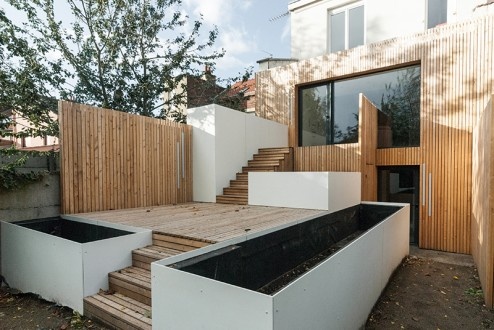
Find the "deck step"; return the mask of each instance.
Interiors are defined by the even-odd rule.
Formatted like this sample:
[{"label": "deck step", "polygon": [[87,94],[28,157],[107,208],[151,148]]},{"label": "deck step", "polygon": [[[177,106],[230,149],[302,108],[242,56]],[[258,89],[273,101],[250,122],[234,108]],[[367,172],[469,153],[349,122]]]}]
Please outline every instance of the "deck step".
[{"label": "deck step", "polygon": [[270,154],[283,153],[287,154],[291,152],[291,151],[290,147],[282,147],[278,148],[260,148],[258,151],[259,154]]},{"label": "deck step", "polygon": [[246,173],[239,172],[237,173],[236,174],[236,180],[239,181],[243,181],[247,182],[248,180],[248,174]]},{"label": "deck step", "polygon": [[114,329],[151,329],[151,277],[150,266],[152,262],[215,243],[209,240],[203,240],[157,232],[153,232],[153,244],[133,251],[132,256],[133,266],[109,273],[108,278],[110,291],[84,298],[84,311],[86,315],[99,321]]},{"label": "deck step", "polygon": [[242,167],[242,171],[243,173],[254,172],[274,172],[275,170],[275,166],[259,166],[253,167],[245,166],[247,167]]},{"label": "deck step", "polygon": [[249,160],[247,166],[242,167],[242,172],[236,174],[236,180],[230,180],[230,186],[223,188],[223,195],[216,196],[216,202],[226,204],[235,204],[244,205],[248,204],[248,172],[264,172],[287,171],[293,171],[293,162],[292,149],[288,147],[283,147],[281,148],[265,148],[259,149],[259,153],[254,155],[252,160]]},{"label": "deck step", "polygon": [[223,194],[228,196],[233,195],[247,196],[248,194],[248,187],[246,186],[244,187],[232,187],[224,188],[223,190]]},{"label": "deck step", "polygon": [[248,167],[275,167],[279,166],[280,162],[279,160],[249,160],[248,163]]},{"label": "deck step", "polygon": [[248,201],[248,198],[243,196],[237,196],[223,195],[220,195],[216,196],[216,202],[219,203],[226,204],[230,204],[247,205]]},{"label": "deck step", "polygon": [[84,315],[92,319],[95,319],[113,329],[152,329],[151,311],[151,307],[133,299],[118,293],[110,294],[106,294],[101,292],[101,293],[84,298]]},{"label": "deck step", "polygon": [[253,155],[253,160],[284,160],[285,158],[285,154],[283,153],[267,153],[263,154],[259,154]]},{"label": "deck step", "polygon": [[157,246],[176,250],[181,252],[185,252],[206,246],[216,242],[206,240],[202,240],[181,236],[162,233],[158,233],[154,232],[152,236],[153,240],[153,245]]},{"label": "deck step", "polygon": [[153,262],[182,253],[183,251],[171,248],[158,246],[159,245],[151,245],[143,248],[137,249],[132,251],[132,266],[142,268],[150,271],[151,266],[149,265]]},{"label": "deck step", "polygon": [[151,275],[150,271],[142,268],[131,266],[118,271],[109,273],[109,287],[111,292],[116,292],[131,298],[144,304],[151,306]]},{"label": "deck step", "polygon": [[230,187],[233,188],[237,188],[248,189],[248,181],[230,180]]}]

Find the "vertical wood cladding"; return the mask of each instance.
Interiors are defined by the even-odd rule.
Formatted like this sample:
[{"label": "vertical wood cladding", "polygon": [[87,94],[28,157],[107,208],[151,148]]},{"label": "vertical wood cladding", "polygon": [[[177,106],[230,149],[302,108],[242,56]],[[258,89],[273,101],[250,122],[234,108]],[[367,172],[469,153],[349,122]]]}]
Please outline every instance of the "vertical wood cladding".
[{"label": "vertical wood cladding", "polygon": [[67,214],[169,204],[192,201],[191,131],[190,126],[162,120],[68,102],[59,101],[59,112],[61,147],[61,197],[62,203],[61,212]]},{"label": "vertical wood cladding", "polygon": [[375,166],[408,165],[420,165],[420,247],[460,253],[470,253],[471,243],[472,186],[472,132],[474,124],[485,107],[493,90],[494,17],[487,16],[472,21],[442,26],[412,36],[393,39],[311,59],[305,60],[286,66],[263,71],[257,74],[257,98],[256,111],[259,116],[289,125],[289,144],[295,148],[295,170],[327,171],[354,171],[360,169],[358,144],[298,147],[297,96],[298,87],[318,82],[382,71],[413,64],[421,64],[421,108],[420,147],[404,148],[376,149]]},{"label": "vertical wood cladding", "polygon": [[494,307],[494,215],[492,211],[494,204],[494,135],[491,128],[494,127],[494,94],[491,100],[474,129],[473,136],[472,179],[472,224],[471,228],[472,254],[477,265],[478,270],[486,303],[490,308]]}]

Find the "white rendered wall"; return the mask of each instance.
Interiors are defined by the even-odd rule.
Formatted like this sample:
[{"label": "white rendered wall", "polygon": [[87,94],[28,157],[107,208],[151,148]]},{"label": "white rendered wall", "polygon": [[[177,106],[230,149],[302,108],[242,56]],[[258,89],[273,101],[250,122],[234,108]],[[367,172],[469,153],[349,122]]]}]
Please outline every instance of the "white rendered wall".
[{"label": "white rendered wall", "polygon": [[[364,0],[364,24],[365,28],[364,39],[366,44],[372,43],[392,38],[418,33],[426,30],[426,0]],[[322,55],[328,53],[328,13],[333,9],[356,2],[352,0],[300,0],[289,5],[291,24],[291,58],[306,59]],[[451,23],[467,19],[493,11],[494,9],[487,7],[483,7],[473,10],[478,4],[485,1],[477,0],[473,1],[455,0],[448,0],[448,6],[447,21]]]},{"label": "white rendered wall", "polygon": [[83,313],[83,298],[97,293],[101,289],[108,289],[108,273],[132,265],[131,250],[151,244],[152,240],[152,233],[148,230],[87,220],[79,221],[130,231],[139,231],[133,234],[82,244],[13,224],[2,222],[1,239],[2,249],[2,272],[10,286],[24,292],[30,292],[38,294],[48,301],[53,301]]},{"label": "white rendered wall", "polygon": [[248,189],[248,205],[254,205],[299,208],[327,210],[333,212],[361,203],[361,174],[357,172],[249,172]]},{"label": "white rendered wall", "polygon": [[409,204],[399,204],[403,208],[371,229],[342,249],[338,251],[327,260],[301,277],[281,291],[274,295],[274,329],[292,330],[301,329],[323,330],[330,329],[359,329],[364,326],[368,316],[393,272],[405,256],[409,254]]},{"label": "white rendered wall", "polygon": [[284,147],[288,145],[288,127],[281,124],[217,105],[210,105],[188,110],[187,123],[193,127],[192,139],[193,157],[193,200],[201,202],[216,202],[216,195],[222,194],[222,188],[229,186],[229,181],[235,178],[235,174],[241,171],[242,166],[246,166],[247,162],[259,148],[274,147]]}]

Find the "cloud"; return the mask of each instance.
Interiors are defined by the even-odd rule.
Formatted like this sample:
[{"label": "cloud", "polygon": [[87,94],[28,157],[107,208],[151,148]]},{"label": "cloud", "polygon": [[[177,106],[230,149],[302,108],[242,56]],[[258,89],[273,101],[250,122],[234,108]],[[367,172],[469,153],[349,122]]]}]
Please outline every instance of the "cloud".
[{"label": "cloud", "polygon": [[211,25],[223,25],[225,22],[228,23],[234,13],[234,9],[232,1],[218,0],[185,0],[184,3],[186,10],[191,12],[197,17],[202,14],[205,22]]}]

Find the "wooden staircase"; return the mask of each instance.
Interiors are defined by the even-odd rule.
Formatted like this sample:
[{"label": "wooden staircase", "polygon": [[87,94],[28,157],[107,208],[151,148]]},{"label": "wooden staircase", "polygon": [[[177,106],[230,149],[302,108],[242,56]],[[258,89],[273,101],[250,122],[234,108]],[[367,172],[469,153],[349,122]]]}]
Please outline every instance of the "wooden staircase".
[{"label": "wooden staircase", "polygon": [[223,189],[223,195],[216,196],[216,202],[224,204],[235,204],[246,205],[248,202],[248,172],[258,171],[267,172],[280,172],[293,171],[293,149],[289,147],[284,147],[282,148],[265,148],[259,149],[257,154],[254,155],[252,160],[249,160],[247,166],[242,167],[242,171],[236,174],[236,179],[230,181],[230,186]]},{"label": "wooden staircase", "polygon": [[153,244],[133,251],[132,256],[132,266],[124,269],[109,273],[109,291],[102,291],[98,294],[84,298],[84,315],[97,320],[113,329],[152,329],[151,306],[151,263],[162,259],[214,243],[159,233],[153,233]]}]

